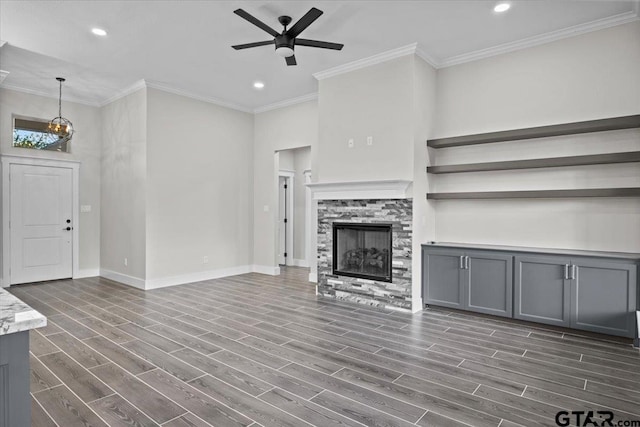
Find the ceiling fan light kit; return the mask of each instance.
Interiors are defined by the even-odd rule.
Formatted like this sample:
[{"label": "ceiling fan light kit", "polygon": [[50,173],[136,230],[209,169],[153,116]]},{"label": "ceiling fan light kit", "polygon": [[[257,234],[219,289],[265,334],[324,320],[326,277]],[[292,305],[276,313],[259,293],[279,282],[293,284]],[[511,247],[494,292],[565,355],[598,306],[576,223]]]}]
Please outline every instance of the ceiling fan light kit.
[{"label": "ceiling fan light kit", "polygon": [[339,50],[343,49],[343,44],[297,38],[304,30],[324,13],[316,8],[312,8],[288,30],[287,28],[292,21],[292,18],[288,16],[281,16],[277,19],[283,27],[283,31],[279,33],[268,25],[241,9],[234,10],[234,13],[270,34],[274,39],[270,40],[231,46],[235,49],[238,50],[274,44],[276,54],[284,58],[288,66],[297,65],[295,54],[295,45],[326,49]]}]

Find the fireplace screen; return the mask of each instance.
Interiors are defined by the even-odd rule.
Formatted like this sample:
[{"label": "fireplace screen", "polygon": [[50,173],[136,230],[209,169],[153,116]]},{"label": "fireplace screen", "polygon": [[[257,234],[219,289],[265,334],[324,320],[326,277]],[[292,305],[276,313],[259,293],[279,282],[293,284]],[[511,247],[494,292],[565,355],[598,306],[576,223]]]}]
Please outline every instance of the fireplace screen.
[{"label": "fireplace screen", "polygon": [[333,223],[333,273],[339,275],[391,282],[392,230],[391,224]]}]

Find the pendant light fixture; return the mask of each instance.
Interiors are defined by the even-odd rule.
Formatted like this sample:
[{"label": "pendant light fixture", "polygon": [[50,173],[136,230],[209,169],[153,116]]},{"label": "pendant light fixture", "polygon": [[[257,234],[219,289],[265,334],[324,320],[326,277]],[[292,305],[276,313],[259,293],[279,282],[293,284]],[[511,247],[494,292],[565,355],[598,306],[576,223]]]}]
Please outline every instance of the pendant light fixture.
[{"label": "pendant light fixture", "polygon": [[50,145],[58,145],[71,141],[74,132],[73,125],[68,119],[62,117],[61,110],[61,105],[62,83],[67,80],[62,77],[56,77],[56,79],[59,83],[59,112],[58,116],[51,120],[48,125],[48,129]]}]

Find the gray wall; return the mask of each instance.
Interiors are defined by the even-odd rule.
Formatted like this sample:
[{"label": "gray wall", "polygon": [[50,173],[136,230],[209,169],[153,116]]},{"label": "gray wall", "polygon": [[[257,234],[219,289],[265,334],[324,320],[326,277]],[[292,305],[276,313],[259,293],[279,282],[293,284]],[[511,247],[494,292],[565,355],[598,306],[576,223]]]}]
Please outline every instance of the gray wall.
[{"label": "gray wall", "polygon": [[[436,130],[432,138],[636,114],[640,113],[640,21],[481,60],[439,70]],[[640,198],[616,199],[589,199],[539,200],[440,201],[436,203],[436,239],[444,241],[635,252],[640,251]],[[441,175],[432,180],[433,191],[485,191],[606,187],[639,187],[640,169],[634,164],[530,170]],[[632,130],[444,149],[436,151],[437,164],[465,163],[640,150],[640,129]]]},{"label": "gray wall", "polygon": [[277,206],[277,182],[276,167],[274,157],[276,151],[311,146],[311,162],[313,166],[314,148],[317,142],[318,130],[318,110],[316,101],[310,101],[279,109],[255,114],[254,119],[254,165],[253,169],[254,189],[254,210],[253,227],[254,231],[253,254],[253,263],[264,271],[273,271],[277,264],[275,249],[276,236],[275,221],[278,213]]},{"label": "gray wall", "polygon": [[[251,268],[253,232],[251,225],[253,221],[252,201],[253,197],[253,116],[249,114],[154,89],[147,89],[147,179],[146,252],[147,276],[149,280],[238,267]],[[208,264],[203,262],[206,255],[209,259]]]},{"label": "gray wall", "polygon": [[[102,190],[101,253],[101,270],[114,272],[141,281],[146,280],[146,234],[147,134],[146,130],[147,114],[147,89],[142,89],[102,107],[102,165],[101,186]],[[123,264],[127,257],[127,266]]]}]

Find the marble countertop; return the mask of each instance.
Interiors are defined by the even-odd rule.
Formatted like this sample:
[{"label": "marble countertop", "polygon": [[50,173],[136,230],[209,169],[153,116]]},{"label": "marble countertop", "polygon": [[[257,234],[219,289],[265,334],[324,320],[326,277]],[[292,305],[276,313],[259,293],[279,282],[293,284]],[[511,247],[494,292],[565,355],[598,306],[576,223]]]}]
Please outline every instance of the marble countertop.
[{"label": "marble countertop", "polygon": [[33,329],[46,326],[47,322],[46,317],[36,311],[16,297],[0,287],[0,336]]}]

